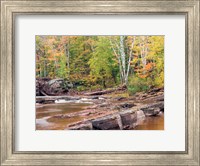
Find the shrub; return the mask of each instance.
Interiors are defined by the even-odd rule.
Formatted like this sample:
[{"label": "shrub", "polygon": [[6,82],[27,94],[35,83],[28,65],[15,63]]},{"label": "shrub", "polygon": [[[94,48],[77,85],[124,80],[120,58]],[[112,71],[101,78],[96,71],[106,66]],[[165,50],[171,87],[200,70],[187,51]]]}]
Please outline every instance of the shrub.
[{"label": "shrub", "polygon": [[134,77],[131,77],[129,81],[128,90],[129,94],[133,95],[134,94],[137,92],[144,91],[148,91],[150,89],[151,85],[150,80],[149,82],[148,78],[140,78],[136,76],[132,76]]},{"label": "shrub", "polygon": [[84,86],[78,86],[77,89],[77,91],[83,91],[88,89]]}]

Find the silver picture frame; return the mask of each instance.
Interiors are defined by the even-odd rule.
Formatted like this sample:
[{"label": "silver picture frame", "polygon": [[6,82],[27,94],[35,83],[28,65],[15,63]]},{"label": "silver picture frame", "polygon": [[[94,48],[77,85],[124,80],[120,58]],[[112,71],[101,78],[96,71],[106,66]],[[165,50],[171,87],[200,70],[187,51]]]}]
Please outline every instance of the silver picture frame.
[{"label": "silver picture frame", "polygon": [[[200,67],[199,59],[200,57],[199,50],[200,46],[199,41],[199,15],[200,5],[199,0],[193,0],[185,1],[173,0],[151,1],[153,0],[143,1],[132,0],[126,1],[107,1],[103,0],[99,1],[83,1],[85,0],[73,1],[58,1],[40,0],[36,1],[32,0],[20,0],[16,1],[8,0],[1,0],[1,57],[0,55],[1,79],[1,104],[1,114],[0,118],[1,124],[0,128],[1,130],[0,145],[1,165],[87,165],[200,165],[199,130],[199,103]],[[186,103],[185,107],[186,111],[186,124],[185,128],[186,134],[185,151],[161,152],[134,152],[105,152],[60,152],[56,151],[46,152],[23,152],[15,151],[15,93],[15,74],[14,70],[15,62],[15,23],[14,25],[16,16],[21,14],[25,15],[44,14],[58,15],[65,14],[83,14],[91,15],[95,14],[106,15],[112,14],[117,15],[128,15],[133,14],[142,15],[146,14],[159,15],[185,15],[186,21],[186,32],[185,36],[186,40],[186,46],[185,50],[186,56],[186,78],[185,83],[186,87],[185,91]]]}]

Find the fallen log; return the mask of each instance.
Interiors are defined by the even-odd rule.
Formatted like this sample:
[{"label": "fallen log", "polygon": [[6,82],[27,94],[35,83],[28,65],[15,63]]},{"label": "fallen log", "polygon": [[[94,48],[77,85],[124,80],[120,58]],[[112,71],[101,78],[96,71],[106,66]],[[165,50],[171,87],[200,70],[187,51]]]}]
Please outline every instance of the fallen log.
[{"label": "fallen log", "polygon": [[115,91],[125,90],[126,88],[126,87],[124,84],[123,86],[116,88],[106,90],[91,92],[83,94],[87,96],[97,95],[101,95],[111,93]]}]

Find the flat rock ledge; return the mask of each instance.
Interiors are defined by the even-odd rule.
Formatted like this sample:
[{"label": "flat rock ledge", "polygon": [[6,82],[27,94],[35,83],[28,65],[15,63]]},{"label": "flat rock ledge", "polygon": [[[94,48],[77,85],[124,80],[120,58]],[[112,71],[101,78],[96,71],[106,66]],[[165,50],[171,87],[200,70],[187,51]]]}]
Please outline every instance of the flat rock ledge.
[{"label": "flat rock ledge", "polygon": [[87,120],[82,122],[71,124],[65,129],[70,130],[127,130],[134,129],[135,127],[143,122],[147,116],[156,116],[162,111],[164,111],[164,101],[152,104],[148,104],[140,106],[139,106],[115,113],[114,114],[101,117],[94,120]]}]

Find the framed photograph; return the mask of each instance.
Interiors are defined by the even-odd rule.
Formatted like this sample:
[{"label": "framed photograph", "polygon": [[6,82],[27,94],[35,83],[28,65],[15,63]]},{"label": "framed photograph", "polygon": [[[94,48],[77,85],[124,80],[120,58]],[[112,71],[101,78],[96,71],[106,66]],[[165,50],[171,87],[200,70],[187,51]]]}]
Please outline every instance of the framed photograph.
[{"label": "framed photograph", "polygon": [[199,51],[199,1],[103,1],[1,1],[1,165],[199,165],[200,150],[199,145]]},{"label": "framed photograph", "polygon": [[124,130],[164,130],[164,36],[127,36],[123,35],[117,36],[63,36],[40,35],[42,36],[36,36],[36,130]]}]

